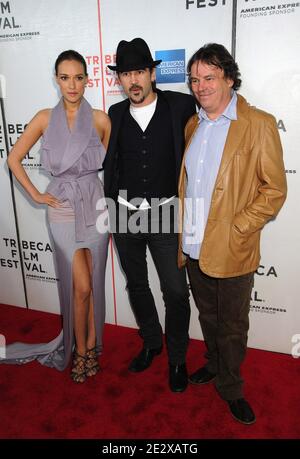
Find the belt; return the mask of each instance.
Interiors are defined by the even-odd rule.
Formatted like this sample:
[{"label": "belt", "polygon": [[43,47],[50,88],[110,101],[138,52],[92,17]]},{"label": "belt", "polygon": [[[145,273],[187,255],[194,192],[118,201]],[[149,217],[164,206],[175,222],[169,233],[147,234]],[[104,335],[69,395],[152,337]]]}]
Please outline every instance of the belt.
[{"label": "belt", "polygon": [[96,220],[94,203],[90,197],[89,186],[90,183],[93,178],[99,180],[98,176],[98,172],[93,172],[77,178],[53,177],[53,181],[62,184],[64,188],[66,196],[74,210],[75,214],[75,233],[76,241],[83,241],[84,239],[85,227],[94,225]]},{"label": "belt", "polygon": [[151,208],[141,209],[137,208],[139,209],[131,209],[127,207],[127,211],[128,215],[131,215],[129,216],[133,215],[138,212],[144,212],[151,211]]}]

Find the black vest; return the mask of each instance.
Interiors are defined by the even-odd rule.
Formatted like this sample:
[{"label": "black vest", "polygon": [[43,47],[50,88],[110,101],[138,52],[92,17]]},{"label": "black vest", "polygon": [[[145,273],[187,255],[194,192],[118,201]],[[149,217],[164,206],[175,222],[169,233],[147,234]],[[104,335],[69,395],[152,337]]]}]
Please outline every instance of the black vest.
[{"label": "black vest", "polygon": [[[168,105],[162,98],[158,97],[156,110],[145,131],[143,132],[138,124],[130,114],[129,109],[125,112],[118,139],[119,163],[119,181],[118,186],[119,190],[127,190],[127,201],[136,198],[147,199],[150,204],[151,198],[168,198],[177,194],[176,174],[173,132],[170,111]],[[125,197],[123,193],[118,193]]]}]

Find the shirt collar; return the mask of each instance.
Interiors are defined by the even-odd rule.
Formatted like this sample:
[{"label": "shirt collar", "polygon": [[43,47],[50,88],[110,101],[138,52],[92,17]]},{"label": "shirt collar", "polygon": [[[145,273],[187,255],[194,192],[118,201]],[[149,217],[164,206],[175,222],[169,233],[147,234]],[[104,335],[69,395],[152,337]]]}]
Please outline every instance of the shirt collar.
[{"label": "shirt collar", "polygon": [[[226,118],[230,120],[236,120],[237,118],[237,96],[236,92],[232,89],[232,95],[231,99],[229,103],[222,114],[215,120],[213,121],[217,121],[223,117]],[[207,115],[204,109],[201,107],[198,114],[200,122],[202,120],[211,121]]]}]

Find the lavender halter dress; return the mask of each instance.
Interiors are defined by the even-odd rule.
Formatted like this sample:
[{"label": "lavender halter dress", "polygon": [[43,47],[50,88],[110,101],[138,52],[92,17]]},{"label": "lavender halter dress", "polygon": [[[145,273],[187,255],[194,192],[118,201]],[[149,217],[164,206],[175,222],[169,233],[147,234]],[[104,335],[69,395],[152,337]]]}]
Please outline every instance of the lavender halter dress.
[{"label": "lavender halter dress", "polygon": [[103,186],[98,176],[98,171],[102,166],[105,150],[99,139],[96,131],[93,127],[92,109],[89,103],[83,97],[72,131],[69,130],[62,98],[52,112],[49,125],[42,139],[41,163],[44,168],[53,176],[46,190],[62,202],[63,207],[58,209],[48,208],[48,222],[54,247],[54,253],[61,310],[63,318],[63,330],[55,339],[48,343],[34,344],[14,343],[6,347],[6,359],[0,359],[1,363],[23,364],[36,359],[43,364],[63,371],[68,364],[74,347],[74,331],[72,262],[75,251],[81,248],[88,248],[92,254],[94,315],[95,321],[98,352],[102,350],[102,333],[105,317],[105,270],[109,235],[107,231],[101,234],[96,230],[96,221],[101,212],[96,210],[96,203],[100,198],[104,199]]}]

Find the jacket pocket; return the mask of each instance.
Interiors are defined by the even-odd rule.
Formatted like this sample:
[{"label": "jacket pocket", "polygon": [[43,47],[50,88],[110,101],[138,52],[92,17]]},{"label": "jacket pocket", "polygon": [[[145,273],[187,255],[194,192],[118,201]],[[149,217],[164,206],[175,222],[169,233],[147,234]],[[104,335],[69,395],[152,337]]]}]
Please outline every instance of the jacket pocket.
[{"label": "jacket pocket", "polygon": [[252,262],[257,255],[258,251],[259,245],[260,232],[252,232],[242,233],[238,230],[236,226],[232,225],[231,227],[229,241],[229,248],[232,258],[239,261],[242,264]]}]

